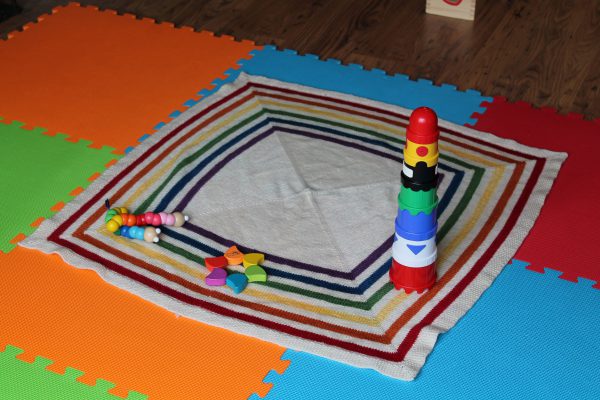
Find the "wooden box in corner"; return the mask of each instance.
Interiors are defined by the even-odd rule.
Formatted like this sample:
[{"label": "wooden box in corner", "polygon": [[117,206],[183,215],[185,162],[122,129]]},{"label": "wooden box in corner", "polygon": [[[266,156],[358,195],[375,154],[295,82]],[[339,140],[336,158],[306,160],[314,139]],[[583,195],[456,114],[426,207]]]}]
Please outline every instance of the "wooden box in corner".
[{"label": "wooden box in corner", "polygon": [[469,20],[474,20],[475,12],[476,0],[426,0],[426,13]]}]

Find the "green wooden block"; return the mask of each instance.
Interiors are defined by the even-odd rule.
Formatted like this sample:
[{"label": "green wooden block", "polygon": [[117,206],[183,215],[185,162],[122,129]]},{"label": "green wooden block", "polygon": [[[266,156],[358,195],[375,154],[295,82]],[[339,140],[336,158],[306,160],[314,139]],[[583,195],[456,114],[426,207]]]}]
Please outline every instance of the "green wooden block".
[{"label": "green wooden block", "polygon": [[266,282],[267,278],[267,274],[263,268],[257,265],[254,265],[247,267],[245,271],[245,275],[248,277],[248,281],[251,282]]}]

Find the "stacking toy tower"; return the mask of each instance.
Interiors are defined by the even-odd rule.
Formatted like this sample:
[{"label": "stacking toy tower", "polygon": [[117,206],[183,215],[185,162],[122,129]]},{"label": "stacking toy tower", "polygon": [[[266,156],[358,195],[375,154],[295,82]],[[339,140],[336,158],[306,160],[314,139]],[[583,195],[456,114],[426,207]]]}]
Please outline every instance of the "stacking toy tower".
[{"label": "stacking toy tower", "polygon": [[437,116],[431,108],[421,107],[414,110],[409,119],[401,178],[402,185],[398,197],[398,212],[395,222],[395,236],[392,252],[392,266],[390,270],[390,278],[396,289],[403,289],[408,293],[415,291],[419,293],[432,287],[436,280],[436,267],[437,249],[436,244],[437,222],[437,181],[438,145],[439,133]]}]

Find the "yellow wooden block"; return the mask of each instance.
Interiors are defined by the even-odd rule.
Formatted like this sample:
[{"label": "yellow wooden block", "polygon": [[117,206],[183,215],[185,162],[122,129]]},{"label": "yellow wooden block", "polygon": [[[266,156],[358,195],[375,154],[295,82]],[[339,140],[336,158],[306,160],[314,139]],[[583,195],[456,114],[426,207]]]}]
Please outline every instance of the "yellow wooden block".
[{"label": "yellow wooden block", "polygon": [[250,253],[243,256],[243,263],[244,267],[248,267],[254,265],[261,265],[264,261],[264,255],[259,253]]},{"label": "yellow wooden block", "polygon": [[475,14],[476,0],[426,0],[426,13],[468,20],[474,20]]}]

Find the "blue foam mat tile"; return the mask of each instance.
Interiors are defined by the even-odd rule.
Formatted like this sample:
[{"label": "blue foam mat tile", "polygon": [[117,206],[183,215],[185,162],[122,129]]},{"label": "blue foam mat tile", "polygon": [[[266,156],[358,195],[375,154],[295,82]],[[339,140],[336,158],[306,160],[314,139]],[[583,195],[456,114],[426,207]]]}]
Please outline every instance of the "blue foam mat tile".
[{"label": "blue foam mat tile", "polygon": [[372,370],[356,368],[306,353],[289,350],[283,355],[292,362],[283,375],[270,377],[274,384],[266,399],[304,400],[309,399],[331,400],[374,399],[561,399],[600,399],[600,342],[597,337],[600,330],[600,314],[598,310],[600,291],[580,284],[559,279],[551,274],[540,274],[524,269],[529,264],[515,259],[500,275],[469,312],[447,333],[440,336],[437,344],[417,378],[411,382],[400,381],[382,375]]},{"label": "blue foam mat tile", "polygon": [[160,130],[160,129],[166,125],[166,123],[164,122],[160,122],[156,124],[153,129],[156,131]]},{"label": "blue foam mat tile", "polygon": [[[277,383],[280,378],[282,374],[275,370],[270,370],[266,376],[263,380],[264,383],[269,384],[277,384]],[[264,397],[260,397],[257,393],[252,393],[248,398],[248,400],[260,400],[264,399]],[[281,358],[284,361],[288,361],[290,360],[286,357],[286,353],[284,353]],[[285,371],[282,372],[285,373]]]},{"label": "blue foam mat tile", "polygon": [[592,288],[597,284],[597,282],[586,278],[578,277],[577,280],[578,280],[577,284],[585,287]]},{"label": "blue foam mat tile", "polygon": [[190,99],[185,102],[184,101],[184,106],[189,107],[191,107],[198,103],[199,101],[194,99]]},{"label": "blue foam mat tile", "polygon": [[240,69],[226,71],[227,79],[214,81],[215,88],[199,92],[200,96],[205,97],[217,91],[222,84],[232,81],[242,72],[323,89],[341,92],[372,99],[412,109],[422,106],[433,107],[441,118],[458,124],[475,123],[475,119],[471,117],[473,113],[485,110],[479,105],[484,101],[491,101],[492,98],[483,96],[475,90],[459,91],[452,85],[434,86],[430,80],[422,79],[417,81],[411,80],[405,75],[388,75],[379,70],[366,70],[358,64],[343,65],[339,60],[329,59],[324,61],[313,55],[299,55],[293,50],[278,50],[273,46],[266,46],[262,49],[250,52],[252,58],[239,61]]}]

